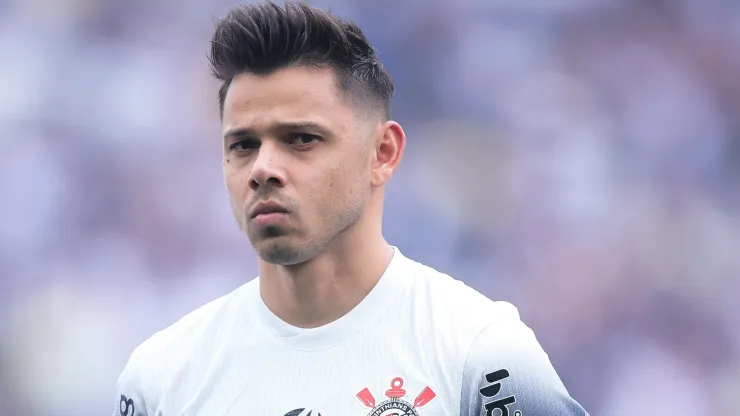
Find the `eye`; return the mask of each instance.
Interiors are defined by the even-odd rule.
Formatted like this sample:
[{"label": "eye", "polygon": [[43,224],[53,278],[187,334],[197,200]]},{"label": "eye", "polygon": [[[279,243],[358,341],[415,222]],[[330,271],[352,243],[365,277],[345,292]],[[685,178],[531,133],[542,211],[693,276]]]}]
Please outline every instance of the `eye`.
[{"label": "eye", "polygon": [[319,137],[315,135],[304,133],[296,133],[292,134],[290,138],[291,144],[295,144],[301,146],[309,145],[314,142],[319,140]]},{"label": "eye", "polygon": [[259,142],[252,140],[241,140],[230,145],[228,149],[238,151],[243,151],[255,149],[259,147]]}]

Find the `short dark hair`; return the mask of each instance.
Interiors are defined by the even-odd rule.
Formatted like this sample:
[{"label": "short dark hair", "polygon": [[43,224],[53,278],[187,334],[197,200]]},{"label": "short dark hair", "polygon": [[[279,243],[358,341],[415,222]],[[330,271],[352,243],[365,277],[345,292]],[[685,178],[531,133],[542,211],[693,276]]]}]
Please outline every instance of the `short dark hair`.
[{"label": "short dark hair", "polygon": [[243,73],[266,75],[293,65],[308,66],[331,69],[337,78],[339,88],[353,104],[362,105],[379,112],[386,119],[390,117],[390,102],[394,92],[393,81],[362,31],[356,24],[309,5],[302,1],[286,3],[283,8],[270,0],[264,3],[234,6],[224,18],[217,21],[209,57],[212,75],[223,83],[218,93],[219,107],[222,116],[226,93],[234,76]]}]

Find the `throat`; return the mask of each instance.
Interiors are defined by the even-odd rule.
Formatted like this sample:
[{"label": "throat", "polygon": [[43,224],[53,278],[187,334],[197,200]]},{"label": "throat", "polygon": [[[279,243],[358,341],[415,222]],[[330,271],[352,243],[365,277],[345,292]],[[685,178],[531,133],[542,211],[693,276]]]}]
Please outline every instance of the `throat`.
[{"label": "throat", "polygon": [[355,268],[325,259],[319,258],[297,269],[278,266],[266,267],[260,274],[260,294],[267,307],[280,319],[293,326],[306,329],[324,326],[341,318],[361,303],[377,284],[393,257],[393,248],[387,247],[389,249],[372,261],[359,263]]}]

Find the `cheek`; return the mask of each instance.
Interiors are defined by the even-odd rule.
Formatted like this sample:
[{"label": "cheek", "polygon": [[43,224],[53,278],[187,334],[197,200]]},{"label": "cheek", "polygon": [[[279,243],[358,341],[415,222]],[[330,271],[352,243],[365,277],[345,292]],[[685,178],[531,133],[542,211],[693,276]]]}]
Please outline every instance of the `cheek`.
[{"label": "cheek", "polygon": [[225,185],[230,198],[235,205],[243,203],[249,188],[247,180],[245,175],[242,175],[235,171],[227,169],[224,172]]},{"label": "cheek", "polygon": [[313,215],[326,218],[334,216],[340,209],[347,197],[347,185],[348,179],[345,173],[341,170],[341,166],[335,164],[326,166],[320,167],[314,165],[313,169],[316,174],[304,176],[300,179],[301,183],[297,187],[304,190],[302,194],[305,208],[313,211]]},{"label": "cheek", "polygon": [[363,192],[362,186],[369,171],[357,159],[356,155],[351,156],[347,153],[345,156],[335,158],[341,162],[335,162],[320,166],[313,164],[310,170],[311,174],[296,178],[300,183],[295,187],[306,191],[301,192],[305,208],[318,218],[323,218],[330,221],[338,215],[344,212],[350,207],[355,207],[359,203],[358,199],[362,198]]},{"label": "cheek", "polygon": [[331,177],[329,178],[331,197],[336,202],[329,201],[339,209],[351,205],[355,205],[355,200],[361,196],[361,188],[365,174],[361,166],[356,163],[346,163],[346,164],[335,166],[331,173]]}]

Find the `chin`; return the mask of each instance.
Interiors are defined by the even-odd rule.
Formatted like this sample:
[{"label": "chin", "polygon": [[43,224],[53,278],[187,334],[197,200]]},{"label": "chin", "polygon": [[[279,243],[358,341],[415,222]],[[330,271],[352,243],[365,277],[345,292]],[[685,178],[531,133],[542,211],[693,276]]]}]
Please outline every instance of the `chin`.
[{"label": "chin", "polygon": [[252,244],[260,259],[268,263],[283,266],[290,266],[300,264],[308,261],[313,258],[312,252],[306,244],[300,244],[294,241],[287,241],[288,239],[284,237],[275,237],[273,238],[266,238],[259,241],[254,241]]}]

